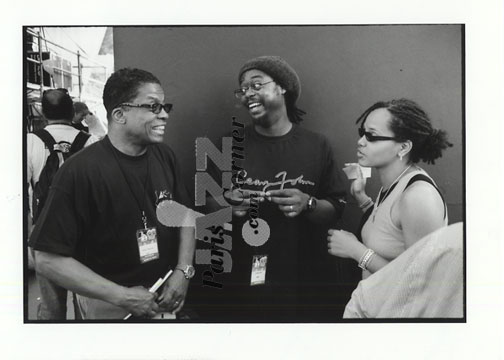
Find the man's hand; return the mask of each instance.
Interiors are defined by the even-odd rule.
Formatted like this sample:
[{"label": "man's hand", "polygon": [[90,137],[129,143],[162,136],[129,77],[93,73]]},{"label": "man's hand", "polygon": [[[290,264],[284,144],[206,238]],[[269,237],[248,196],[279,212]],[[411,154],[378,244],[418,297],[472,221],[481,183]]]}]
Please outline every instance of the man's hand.
[{"label": "man's hand", "polygon": [[151,317],[155,316],[158,311],[158,306],[155,301],[157,294],[149,292],[148,289],[141,286],[137,286],[135,287],[125,288],[122,301],[118,305],[123,308],[136,317]]},{"label": "man's hand", "polygon": [[171,276],[168,279],[163,289],[163,293],[161,295],[158,299],[158,303],[160,311],[167,311],[171,312],[175,314],[181,310],[184,304],[189,282],[181,271],[175,270]]},{"label": "man's hand", "polygon": [[240,217],[245,216],[247,212],[250,207],[251,201],[263,202],[265,193],[263,192],[253,191],[242,189],[236,189],[227,191],[224,195],[225,198],[228,203],[233,206],[233,215]]},{"label": "man's hand", "polygon": [[281,190],[273,190],[266,192],[266,198],[274,203],[278,205],[279,210],[283,212],[285,216],[290,217],[294,217],[300,214],[306,207],[310,196],[302,192],[298,189],[285,189]]},{"label": "man's hand", "polygon": [[98,119],[94,114],[90,113],[86,115],[84,119],[88,125],[92,126],[97,124],[99,120]]}]

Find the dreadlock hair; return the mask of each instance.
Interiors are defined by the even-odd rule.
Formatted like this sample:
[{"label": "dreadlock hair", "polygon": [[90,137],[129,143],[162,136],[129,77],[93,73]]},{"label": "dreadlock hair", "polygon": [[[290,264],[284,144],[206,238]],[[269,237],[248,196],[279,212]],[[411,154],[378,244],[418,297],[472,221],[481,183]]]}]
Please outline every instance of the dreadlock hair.
[{"label": "dreadlock hair", "polygon": [[388,110],[392,117],[389,126],[395,137],[402,141],[410,140],[412,143],[412,148],[410,152],[410,162],[415,163],[423,161],[429,164],[434,164],[435,160],[442,157],[442,151],[454,145],[447,140],[447,134],[445,130],[435,129],[432,126],[431,121],[426,113],[418,104],[411,100],[402,98],[388,101],[381,101],[374,104],[370,107],[357,119],[356,123],[363,127],[367,118],[372,111],[382,108]]},{"label": "dreadlock hair", "polygon": [[286,107],[287,115],[290,121],[293,123],[299,124],[304,119],[301,117],[307,113],[303,110],[299,109],[295,104],[295,99],[293,102],[291,96],[290,97],[288,92],[285,95],[285,103]]},{"label": "dreadlock hair", "polygon": [[112,112],[119,104],[130,101],[136,97],[138,93],[138,89],[143,85],[149,83],[155,83],[160,85],[159,79],[149,72],[144,70],[133,68],[123,68],[113,73],[108,79],[105,85],[103,93],[103,103],[107,112],[107,118],[110,118]]}]

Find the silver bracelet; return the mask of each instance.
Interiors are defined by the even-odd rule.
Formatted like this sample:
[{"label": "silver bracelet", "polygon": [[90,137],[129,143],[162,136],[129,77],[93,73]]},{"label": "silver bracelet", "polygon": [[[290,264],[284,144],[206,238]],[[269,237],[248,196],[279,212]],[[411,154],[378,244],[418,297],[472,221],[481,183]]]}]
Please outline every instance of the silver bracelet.
[{"label": "silver bracelet", "polygon": [[369,197],[363,204],[359,205],[360,210],[361,209],[364,209],[370,205],[374,204],[373,203],[373,200]]},{"label": "silver bracelet", "polygon": [[361,269],[366,270],[367,270],[367,266],[371,258],[375,253],[372,249],[367,249],[363,256],[361,257],[358,265]]}]

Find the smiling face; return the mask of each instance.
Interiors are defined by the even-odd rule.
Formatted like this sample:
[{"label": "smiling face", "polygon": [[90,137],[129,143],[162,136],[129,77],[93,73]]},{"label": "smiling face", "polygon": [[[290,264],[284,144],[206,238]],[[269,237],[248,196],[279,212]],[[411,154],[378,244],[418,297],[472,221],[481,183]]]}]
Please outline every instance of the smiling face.
[{"label": "smiling face", "polygon": [[[401,143],[391,140],[386,140],[370,142],[363,135],[358,141],[358,149],[357,153],[358,161],[361,166],[380,168],[385,166],[399,159],[398,154],[401,149]],[[395,135],[389,128],[390,121],[392,117],[388,110],[382,108],[374,110],[370,113],[364,122],[363,126],[366,132],[370,132],[372,135],[379,136],[394,137]]]},{"label": "smiling face", "polygon": [[259,90],[254,90],[249,88],[241,99],[242,104],[247,108],[249,113],[253,120],[254,124],[264,127],[271,127],[273,120],[279,117],[274,115],[286,110],[284,96],[285,90],[275,82],[273,80],[270,76],[259,70],[253,69],[244,73],[241,80],[240,87],[245,88],[254,83],[266,84]]},{"label": "smiling face", "polygon": [[[162,142],[165,130],[166,123],[168,115],[163,108],[159,114],[155,114],[147,108],[131,107],[124,107],[125,125],[124,131],[128,141],[137,146],[144,146],[149,144]],[[145,104],[164,103],[164,92],[160,85],[155,83],[145,83],[139,87],[136,97],[129,102],[136,104]]]}]

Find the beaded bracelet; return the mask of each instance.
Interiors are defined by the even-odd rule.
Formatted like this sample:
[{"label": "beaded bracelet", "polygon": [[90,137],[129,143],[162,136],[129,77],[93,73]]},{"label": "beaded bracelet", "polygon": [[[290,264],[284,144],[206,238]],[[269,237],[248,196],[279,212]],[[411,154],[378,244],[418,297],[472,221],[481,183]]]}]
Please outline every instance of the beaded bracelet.
[{"label": "beaded bracelet", "polygon": [[373,203],[373,200],[369,197],[363,204],[359,205],[360,210],[361,209],[364,209],[370,205],[374,204]]},{"label": "beaded bracelet", "polygon": [[363,256],[361,258],[358,265],[361,269],[366,270],[367,270],[367,265],[369,262],[369,261],[371,258],[375,253],[372,249],[367,249]]}]

